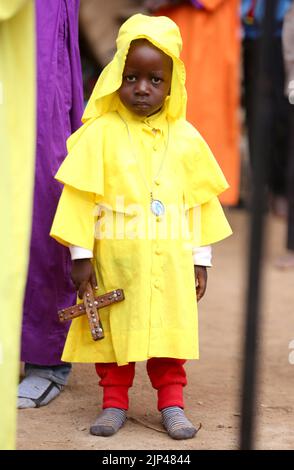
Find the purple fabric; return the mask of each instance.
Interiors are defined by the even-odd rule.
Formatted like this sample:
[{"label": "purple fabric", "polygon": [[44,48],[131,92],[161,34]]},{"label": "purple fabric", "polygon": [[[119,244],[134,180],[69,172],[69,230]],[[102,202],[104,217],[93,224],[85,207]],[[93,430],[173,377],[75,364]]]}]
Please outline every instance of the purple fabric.
[{"label": "purple fabric", "polygon": [[190,0],[190,1],[194,7],[196,7],[198,9],[203,9],[204,7],[202,3],[200,1],[196,0]]},{"label": "purple fabric", "polygon": [[55,173],[66,155],[66,138],[80,126],[83,107],[82,80],[80,58],[78,43],[78,22],[79,0],[36,0],[37,44],[37,131],[36,166],[32,230],[29,267],[23,313],[22,345],[21,358],[24,362],[40,365],[61,365],[61,355],[69,326],[58,323],[57,310],[75,303],[76,295],[70,280],[70,265],[69,250],[48,236],[62,187],[54,178]]}]

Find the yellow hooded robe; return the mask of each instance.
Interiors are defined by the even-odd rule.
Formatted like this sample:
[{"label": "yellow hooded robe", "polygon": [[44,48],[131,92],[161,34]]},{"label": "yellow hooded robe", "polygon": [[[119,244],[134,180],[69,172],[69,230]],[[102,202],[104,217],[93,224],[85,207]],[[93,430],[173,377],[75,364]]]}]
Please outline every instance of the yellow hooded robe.
[{"label": "yellow hooded robe", "polygon": [[35,23],[34,2],[30,0],[0,0],[0,151],[1,161],[0,184],[0,212],[3,219],[0,235],[1,259],[2,267],[0,273],[0,439],[0,450],[8,450],[15,449],[16,439],[16,407],[17,387],[19,379],[19,356],[22,310],[29,254],[34,177],[35,143],[35,94],[36,82],[35,59]]},{"label": "yellow hooded robe", "polygon": [[[51,231],[51,236],[65,245],[75,245],[94,251],[94,264],[96,268],[100,294],[118,288],[124,289],[125,300],[110,307],[99,310],[106,337],[102,341],[93,342],[86,316],[73,320],[64,349],[63,360],[74,362],[117,362],[119,366],[134,361],[142,361],[152,357],[170,357],[186,359],[198,359],[198,340],[197,309],[192,251],[192,247],[211,244],[232,234],[217,197],[228,185],[219,167],[206,144],[194,127],[185,120],[186,103],[185,68],[179,57],[182,44],[178,27],[167,17],[153,17],[137,14],[128,19],[121,27],[117,40],[117,53],[99,78],[83,116],[84,125],[68,139],[68,155],[55,177],[65,185]],[[133,115],[120,103],[117,92],[121,85],[124,66],[130,43],[137,38],[145,38],[173,59],[171,92],[160,112],[147,118]],[[164,216],[156,217],[150,210],[150,189],[154,197],[164,203],[166,210]]]}]

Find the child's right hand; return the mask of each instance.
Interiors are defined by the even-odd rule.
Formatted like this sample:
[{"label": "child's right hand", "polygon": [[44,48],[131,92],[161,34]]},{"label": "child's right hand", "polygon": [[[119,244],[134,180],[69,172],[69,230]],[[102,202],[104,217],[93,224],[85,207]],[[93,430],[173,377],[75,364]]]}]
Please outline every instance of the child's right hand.
[{"label": "child's right hand", "polygon": [[77,259],[72,262],[72,266],[71,277],[73,283],[78,293],[79,298],[82,299],[86,289],[87,284],[90,283],[93,289],[97,289],[98,286],[95,271],[90,259]]}]

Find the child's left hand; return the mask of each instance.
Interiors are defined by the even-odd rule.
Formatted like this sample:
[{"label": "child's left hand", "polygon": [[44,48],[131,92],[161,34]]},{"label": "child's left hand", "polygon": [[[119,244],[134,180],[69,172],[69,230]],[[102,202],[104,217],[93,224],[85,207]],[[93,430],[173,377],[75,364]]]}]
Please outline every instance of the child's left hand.
[{"label": "child's left hand", "polygon": [[206,290],[207,282],[207,268],[204,266],[194,265],[195,283],[197,299],[198,302],[204,295]]}]

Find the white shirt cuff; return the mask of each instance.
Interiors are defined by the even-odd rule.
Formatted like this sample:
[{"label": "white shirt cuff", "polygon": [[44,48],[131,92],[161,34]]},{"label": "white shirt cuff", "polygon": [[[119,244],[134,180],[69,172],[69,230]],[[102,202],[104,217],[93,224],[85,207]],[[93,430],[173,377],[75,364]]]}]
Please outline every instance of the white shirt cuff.
[{"label": "white shirt cuff", "polygon": [[[196,247],[192,249],[193,259],[195,265],[206,266],[212,266],[212,248],[209,244],[208,246]],[[69,247],[71,255],[71,260],[80,259],[84,259],[93,258],[93,251],[77,246],[70,245]]]},{"label": "white shirt cuff", "polygon": [[211,245],[207,245],[207,246],[196,247],[192,249],[193,259],[194,265],[204,266],[211,267],[212,265],[212,249]]},{"label": "white shirt cuff", "polygon": [[70,245],[69,248],[72,260],[81,259],[86,259],[93,258],[93,252],[90,250],[77,246]]}]

